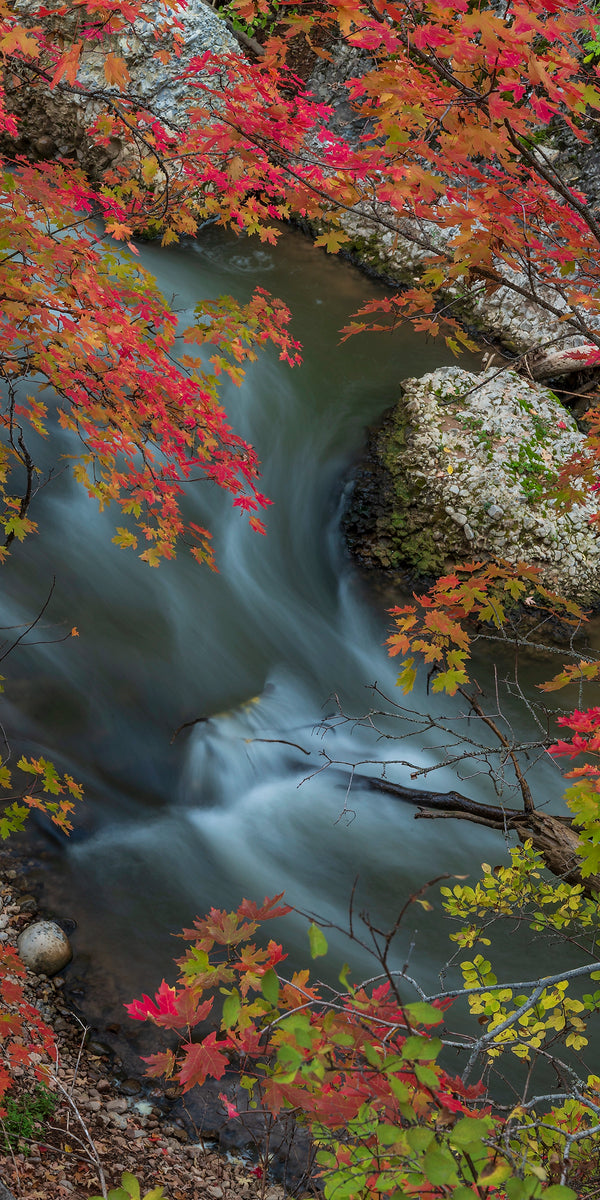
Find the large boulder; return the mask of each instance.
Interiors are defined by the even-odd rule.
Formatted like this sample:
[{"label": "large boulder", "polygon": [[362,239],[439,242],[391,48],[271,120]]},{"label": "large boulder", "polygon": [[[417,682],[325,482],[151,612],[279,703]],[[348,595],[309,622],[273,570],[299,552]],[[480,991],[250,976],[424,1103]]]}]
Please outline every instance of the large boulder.
[{"label": "large boulder", "polygon": [[[82,89],[79,94],[61,81],[52,91],[46,85],[24,86],[18,81],[6,80],[9,105],[18,118],[19,134],[17,149],[39,158],[74,157],[94,176],[98,176],[109,166],[131,158],[136,146],[125,147],[117,135],[106,145],[96,147],[87,132],[107,105],[102,97],[120,95],[118,88],[107,84],[104,68],[108,52],[124,60],[130,76],[127,91],[169,127],[178,129],[187,106],[198,94],[180,78],[193,59],[207,52],[241,56],[239,44],[225,23],[211,7],[200,0],[191,0],[175,14],[180,40],[177,50],[163,61],[160,51],[173,51],[173,37],[167,32],[158,32],[165,19],[165,5],[159,0],[147,0],[143,7],[144,19],[138,18],[128,31],[103,40],[101,44],[90,41],[86,43],[81,56],[77,79]],[[58,7],[56,16],[45,18],[58,36],[73,40],[72,22],[77,19],[77,10]],[[40,0],[18,0],[17,7],[22,20],[35,24]],[[141,145],[137,148],[143,158],[145,151]]]},{"label": "large boulder", "polygon": [[372,438],[369,453],[358,472],[344,524],[349,547],[365,565],[429,576],[441,574],[450,564],[492,558],[538,566],[546,586],[587,605],[600,605],[600,527],[591,521],[599,505],[592,494],[562,513],[555,500],[545,497],[561,466],[580,449],[585,440],[572,417],[550,390],[527,381],[513,371],[487,371],[478,376],[457,367],[447,367],[402,383],[402,398]]}]

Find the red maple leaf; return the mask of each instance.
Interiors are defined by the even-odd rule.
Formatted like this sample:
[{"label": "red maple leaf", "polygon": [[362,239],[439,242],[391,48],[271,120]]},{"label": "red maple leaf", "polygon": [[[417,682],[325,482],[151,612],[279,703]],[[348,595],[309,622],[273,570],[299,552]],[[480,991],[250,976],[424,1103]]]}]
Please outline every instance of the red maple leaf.
[{"label": "red maple leaf", "polygon": [[184,1043],[183,1048],[185,1057],[178,1076],[184,1092],[189,1090],[197,1084],[202,1085],[208,1076],[218,1079],[222,1078],[228,1066],[228,1057],[218,1047],[215,1031],[199,1043]]}]

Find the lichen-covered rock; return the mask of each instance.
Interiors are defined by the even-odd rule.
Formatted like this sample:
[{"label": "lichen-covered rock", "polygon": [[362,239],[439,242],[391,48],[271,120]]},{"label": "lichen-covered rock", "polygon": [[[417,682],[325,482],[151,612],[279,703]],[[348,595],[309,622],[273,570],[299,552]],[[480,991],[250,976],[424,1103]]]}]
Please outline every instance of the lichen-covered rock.
[{"label": "lichen-covered rock", "polygon": [[[180,79],[192,60],[208,51],[217,54],[241,54],[238,42],[214,9],[200,0],[192,0],[175,15],[181,23],[181,41],[179,54],[164,62],[156,56],[157,50],[164,47],[153,38],[153,27],[164,14],[164,5],[158,0],[146,0],[143,6],[145,19],[136,19],[132,31],[112,38],[110,49],[125,61],[131,78],[128,90],[147,105],[159,119],[176,128],[180,124],[187,104],[197,96],[197,91]],[[104,67],[108,47],[104,42],[95,50],[93,42],[82,56],[78,79],[84,88],[97,86],[106,90]],[[118,89],[113,87],[114,94],[119,95]],[[169,48],[167,39],[164,48]]]},{"label": "lichen-covered rock", "polygon": [[59,925],[52,921],[41,920],[32,923],[20,934],[17,942],[19,954],[26,967],[35,973],[52,976],[66,966],[72,957],[72,949],[68,938]]},{"label": "lichen-covered rock", "polygon": [[446,367],[418,379],[404,380],[402,398],[374,437],[368,457],[360,468],[344,524],[349,546],[365,564],[435,576],[453,563],[491,557],[538,566],[547,586],[585,604],[600,605],[600,527],[590,520],[598,508],[594,496],[573,506],[569,512],[560,513],[554,500],[544,498],[559,469],[585,441],[574,421],[550,390],[522,379],[515,371],[488,371],[478,376],[457,367]]}]

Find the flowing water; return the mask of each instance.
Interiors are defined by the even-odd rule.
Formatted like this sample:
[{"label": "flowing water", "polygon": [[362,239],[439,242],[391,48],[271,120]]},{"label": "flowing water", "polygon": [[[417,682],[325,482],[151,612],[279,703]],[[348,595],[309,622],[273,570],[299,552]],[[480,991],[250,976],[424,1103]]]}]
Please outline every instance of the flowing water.
[{"label": "flowing water", "polygon": [[[382,604],[370,598],[343,548],[338,526],[345,478],[362,445],[363,432],[397,396],[399,380],[451,361],[446,347],[405,331],[359,336],[340,348],[336,332],[363,301],[384,291],[349,265],[314,251],[301,235],[289,231],[275,250],[209,230],[195,243],[173,249],[143,248],[143,259],[187,319],[197,298],[229,292],[244,300],[258,283],[285,299],[294,313],[293,333],[304,343],[304,365],[292,372],[269,353],[250,369],[244,387],[226,398],[233,426],[256,446],[264,469],[264,490],[272,499],[266,539],[254,533],[219,489],[200,484],[190,502],[196,519],[213,530],[220,573],[215,575],[182,557],[155,572],[112,544],[111,512],[100,515],[66,473],[40,494],[35,514],[43,533],[16,550],[4,572],[8,585],[2,625],[19,624],[37,613],[55,576],[52,604],[29,640],[42,643],[10,657],[4,719],[15,754],[27,750],[45,754],[85,783],[86,796],[72,840],[52,842],[45,901],[58,916],[75,919],[73,979],[86,979],[86,1006],[98,1023],[114,1020],[121,1001],[157,986],[180,949],[171,935],[211,905],[225,906],[285,890],[290,902],[343,924],[354,879],[358,876],[356,907],[367,907],[378,925],[392,917],[409,892],[440,872],[473,873],[484,859],[496,862],[503,849],[496,834],[462,822],[414,821],[412,809],[354,785],[347,797],[348,773],[324,770],[323,751],[341,761],[399,757],[398,748],[346,723],[325,735],[321,722],[336,710],[336,694],[346,714],[362,714],[371,704],[370,683],[394,693],[395,666],[383,649],[387,624]],[[411,916],[398,954],[405,957],[412,942],[412,971],[432,985],[450,947],[438,912]],[[298,961],[307,957],[306,921],[294,916],[277,930]],[[431,738],[417,737],[408,746],[414,762],[434,762]],[[351,954],[340,936],[332,933],[332,971]],[[514,945],[504,950],[511,975],[528,956]],[[540,778],[550,794],[560,796],[560,777],[551,768]],[[450,771],[440,771],[432,785],[442,791],[457,785]],[[474,797],[491,794],[477,778],[460,786]],[[53,641],[76,624],[80,639]],[[356,971],[369,968],[365,955],[353,951]],[[409,770],[396,767],[392,777],[407,784]],[[179,733],[174,730],[197,717],[209,718]],[[416,704],[432,703],[417,690]]]}]

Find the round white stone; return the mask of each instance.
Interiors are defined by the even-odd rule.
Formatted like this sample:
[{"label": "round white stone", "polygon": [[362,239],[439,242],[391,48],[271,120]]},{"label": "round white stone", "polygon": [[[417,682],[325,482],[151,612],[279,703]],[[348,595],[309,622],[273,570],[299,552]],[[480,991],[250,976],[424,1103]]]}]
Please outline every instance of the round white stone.
[{"label": "round white stone", "polygon": [[18,937],[17,945],[20,956],[25,966],[36,974],[44,974],[51,976],[61,970],[72,959],[72,949],[68,937],[54,921],[41,920],[31,923]]}]

